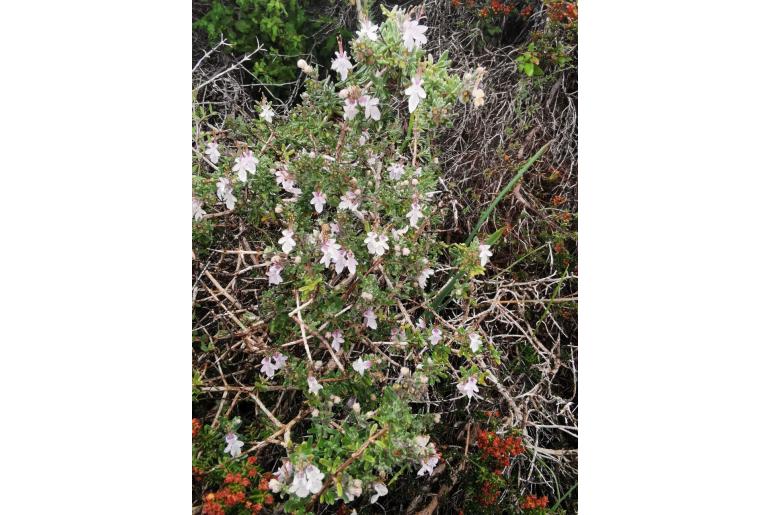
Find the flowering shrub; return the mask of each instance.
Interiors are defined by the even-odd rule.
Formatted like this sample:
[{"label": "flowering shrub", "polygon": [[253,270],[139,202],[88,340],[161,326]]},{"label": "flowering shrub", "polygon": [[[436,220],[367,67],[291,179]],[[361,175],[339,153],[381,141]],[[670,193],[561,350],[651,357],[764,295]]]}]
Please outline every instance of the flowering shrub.
[{"label": "flowering shrub", "polygon": [[[409,402],[424,400],[431,390],[447,384],[470,404],[481,395],[486,376],[473,359],[491,349],[480,329],[445,326],[427,306],[439,290],[444,245],[438,241],[432,225],[442,216],[435,200],[440,196],[440,172],[432,141],[438,129],[449,123],[456,102],[483,106],[482,67],[459,76],[450,73],[448,54],[436,58],[422,50],[428,36],[419,11],[383,10],[383,23],[361,18],[357,38],[346,46],[340,39],[329,77],[322,78],[319,68],[301,60],[296,65],[308,76],[301,103],[282,120],[263,99],[258,120],[229,119],[223,130],[211,132],[194,141],[193,211],[194,233],[211,234],[215,218],[232,211],[246,221],[257,238],[259,261],[251,269],[262,281],[257,294],[258,314],[242,315],[245,322],[266,329],[265,339],[249,350],[261,356],[252,390],[267,400],[273,391],[300,390],[306,406],[297,416],[311,415],[303,436],[294,442],[290,430],[282,435],[286,454],[268,483],[273,499],[289,513],[307,513],[318,503],[376,502],[388,493],[388,484],[401,474],[430,477],[443,458],[428,433],[438,416],[413,412]],[[463,290],[463,281],[482,273],[492,257],[495,237],[450,246],[457,292]],[[218,440],[219,467],[243,462],[257,428],[239,433],[236,425],[206,434]],[[253,511],[258,497],[249,498],[240,479],[227,484],[228,493],[206,500],[212,513],[250,500]],[[198,255],[207,250],[197,245]]]}]

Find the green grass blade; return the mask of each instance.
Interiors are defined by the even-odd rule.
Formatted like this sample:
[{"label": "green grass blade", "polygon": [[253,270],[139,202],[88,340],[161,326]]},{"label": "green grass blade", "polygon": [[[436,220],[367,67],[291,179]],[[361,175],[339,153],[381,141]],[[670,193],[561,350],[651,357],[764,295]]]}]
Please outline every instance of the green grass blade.
[{"label": "green grass blade", "polygon": [[[549,142],[544,145],[525,163],[519,169],[516,174],[499,193],[493,201],[481,215],[476,225],[465,243],[470,244],[476,236],[497,205],[513,188],[521,179],[526,171],[545,153],[551,142]],[[454,274],[440,290],[434,299],[431,303],[432,309],[438,312],[443,305],[449,292],[459,278],[460,273],[459,271]],[[429,322],[432,317],[431,313],[426,313]]]},{"label": "green grass blade", "polygon": [[520,168],[516,174],[500,192],[487,208],[481,215],[476,225],[466,241],[467,244],[470,244],[476,236],[483,225],[487,220],[499,202],[508,195],[508,194],[521,179],[526,171],[543,155],[548,148],[551,142],[547,142]]}]

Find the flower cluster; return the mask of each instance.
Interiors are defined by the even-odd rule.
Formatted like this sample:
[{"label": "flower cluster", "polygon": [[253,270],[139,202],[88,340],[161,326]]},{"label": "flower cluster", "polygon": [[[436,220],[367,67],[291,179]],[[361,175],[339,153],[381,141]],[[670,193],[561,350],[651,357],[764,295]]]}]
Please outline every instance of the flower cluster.
[{"label": "flower cluster", "polygon": [[541,508],[547,508],[548,504],[548,496],[543,496],[539,498],[533,495],[527,495],[521,504],[521,508],[525,510],[531,510]]},{"label": "flower cluster", "polygon": [[261,513],[264,507],[271,505],[275,502],[274,497],[268,491],[268,482],[270,474],[261,474],[256,464],[256,458],[250,456],[246,461],[234,463],[231,470],[225,473],[222,487],[218,490],[205,494],[202,514],[207,515],[254,514]]},{"label": "flower cluster", "polygon": [[491,461],[495,468],[500,471],[509,465],[512,457],[522,454],[524,450],[522,443],[522,438],[518,437],[510,436],[503,438],[491,431],[481,430],[478,435],[477,442],[483,457]]}]

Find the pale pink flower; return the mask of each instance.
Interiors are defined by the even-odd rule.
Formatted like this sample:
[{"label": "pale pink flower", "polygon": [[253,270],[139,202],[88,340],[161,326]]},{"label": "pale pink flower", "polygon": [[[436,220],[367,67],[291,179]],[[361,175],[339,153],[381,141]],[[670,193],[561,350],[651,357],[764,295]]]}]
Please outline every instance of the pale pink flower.
[{"label": "pale pink flower", "polygon": [[276,352],[272,357],[272,358],[275,362],[275,366],[277,370],[278,370],[284,367],[287,361],[287,357],[281,353],[280,352]]},{"label": "pale pink flower", "polygon": [[291,487],[289,489],[289,493],[293,493],[301,498],[307,497],[311,493],[315,494],[319,492],[323,485],[322,481],[325,475],[316,467],[312,465],[309,465],[302,470],[295,473]]},{"label": "pale pink flower", "polygon": [[355,212],[358,209],[359,203],[355,194],[353,191],[348,190],[340,199],[340,202],[337,209],[343,210],[347,209]]},{"label": "pale pink flower", "polygon": [[225,453],[229,453],[234,458],[240,455],[244,442],[240,441],[238,437],[235,433],[230,432],[225,436],[225,440],[227,444],[226,448],[224,450]]},{"label": "pale pink flower", "polygon": [[381,114],[378,106],[379,102],[379,99],[375,97],[371,97],[368,95],[363,95],[359,100],[360,105],[364,106],[364,115],[366,119],[372,118],[372,120],[379,121],[381,117]]},{"label": "pale pink flower", "polygon": [[351,502],[361,495],[363,491],[363,484],[362,480],[358,479],[351,479],[345,483],[343,494],[344,502]]},{"label": "pale pink flower", "polygon": [[320,263],[323,264],[327,269],[332,263],[336,263],[340,258],[339,252],[342,247],[338,244],[337,244],[334,238],[330,238],[322,242],[320,249],[323,254]]},{"label": "pale pink flower", "polygon": [[394,180],[400,180],[404,173],[404,168],[403,164],[398,163],[394,163],[388,167],[389,177]]},{"label": "pale pink flower", "polygon": [[356,273],[358,263],[353,252],[350,250],[345,251],[345,265],[351,275],[355,275]]},{"label": "pale pink flower", "polygon": [[275,474],[275,477],[270,480],[268,485],[273,493],[279,493],[292,477],[293,473],[293,468],[292,464],[289,460],[284,458],[283,464]]},{"label": "pale pink flower", "polygon": [[478,396],[479,389],[477,385],[477,379],[474,377],[470,377],[465,381],[458,383],[457,388],[462,394],[468,396],[469,400],[474,397]]},{"label": "pale pink flower", "polygon": [[353,369],[358,372],[362,377],[367,369],[371,368],[372,364],[370,360],[362,360],[360,356],[352,365]]},{"label": "pale pink flower", "polygon": [[313,394],[318,395],[318,393],[323,387],[317,380],[314,376],[309,376],[307,380],[308,384],[308,388],[309,392]]},{"label": "pale pink flower", "polygon": [[221,155],[218,149],[218,143],[214,142],[209,142],[206,147],[205,154],[209,156],[209,160],[214,164],[217,164],[219,159]]},{"label": "pale pink flower", "polygon": [[475,353],[479,350],[482,344],[482,340],[478,333],[473,332],[475,333],[470,333],[469,337],[470,339],[470,346],[471,350]]},{"label": "pale pink flower", "polygon": [[384,234],[379,235],[374,231],[367,233],[367,237],[363,242],[367,244],[367,248],[370,254],[374,254],[380,256],[384,255],[387,250],[389,249],[389,245],[387,244],[388,236]]},{"label": "pale pink flower", "polygon": [[251,150],[246,150],[243,154],[235,159],[235,164],[233,168],[233,171],[237,172],[240,181],[245,183],[247,180],[247,173],[256,174],[256,165],[258,161]]},{"label": "pale pink flower", "polygon": [[280,274],[283,268],[283,266],[278,263],[273,263],[269,268],[268,273],[266,274],[269,280],[269,285],[278,284],[282,283],[283,279]]},{"label": "pale pink flower", "polygon": [[377,33],[379,27],[377,24],[373,24],[370,20],[366,19],[361,23],[361,26],[359,30],[357,30],[358,39],[359,41],[363,40],[368,39],[372,41],[376,41],[378,36]]},{"label": "pale pink flower", "polygon": [[277,242],[282,245],[282,249],[284,253],[288,254],[295,248],[296,244],[295,240],[293,239],[294,233],[291,229],[282,230],[282,237]]},{"label": "pale pink flower", "polygon": [[411,226],[416,228],[419,220],[424,217],[423,213],[421,211],[421,207],[419,202],[413,202],[411,206],[411,210],[407,214]]},{"label": "pale pink flower", "polygon": [[345,269],[347,260],[346,259],[346,255],[347,251],[342,247],[339,249],[337,259],[334,260],[335,268],[335,272],[340,275]]},{"label": "pale pink flower", "polygon": [[370,503],[375,503],[381,497],[383,497],[388,494],[388,489],[386,485],[382,482],[375,482],[371,485],[376,492],[370,499]]},{"label": "pale pink flower", "polygon": [[217,189],[216,193],[220,201],[224,202],[226,206],[229,210],[233,210],[236,200],[233,194],[233,189],[230,180],[224,177],[220,177],[217,183]]},{"label": "pale pink flower", "polygon": [[405,46],[409,52],[415,49],[428,42],[425,33],[429,27],[420,25],[418,19],[413,20],[410,18],[406,18],[402,25],[402,38]]},{"label": "pale pink flower", "polygon": [[349,59],[345,51],[341,52],[335,52],[336,57],[332,62],[331,69],[339,73],[342,81],[347,80],[348,72],[353,69],[353,66]]},{"label": "pale pink flower", "polygon": [[203,204],[202,201],[192,196],[192,218],[196,221],[201,220],[206,213],[202,208]]},{"label": "pale pink flower", "polygon": [[261,113],[260,111],[259,117],[263,119],[268,123],[271,123],[275,114],[272,108],[269,104],[263,104],[261,108]]},{"label": "pale pink flower", "polygon": [[369,308],[364,312],[363,317],[364,318],[363,322],[366,326],[372,329],[377,329],[377,323],[376,316],[374,313],[372,308]]},{"label": "pale pink flower", "polygon": [[332,347],[335,352],[339,352],[341,348],[341,344],[345,342],[344,338],[342,334],[341,330],[337,329],[332,334],[332,344],[331,342]]},{"label": "pale pink flower", "polygon": [[429,341],[430,341],[431,345],[436,345],[441,339],[442,335],[442,331],[438,328],[433,328],[431,334]]},{"label": "pale pink flower", "polygon": [[349,98],[344,101],[343,107],[343,120],[353,120],[358,112],[358,105],[356,101]]},{"label": "pale pink flower", "polygon": [[409,97],[409,111],[410,113],[414,112],[418,105],[421,99],[426,99],[426,93],[422,86],[422,79],[419,77],[413,77],[411,80],[411,84],[403,93]]},{"label": "pale pink flower", "polygon": [[274,360],[270,357],[266,357],[261,360],[262,367],[261,365],[260,371],[268,378],[272,378],[278,369]]},{"label": "pale pink flower", "polygon": [[313,197],[309,203],[314,206],[315,210],[318,214],[322,213],[325,204],[327,199],[326,195],[322,192],[318,191],[313,191]]}]

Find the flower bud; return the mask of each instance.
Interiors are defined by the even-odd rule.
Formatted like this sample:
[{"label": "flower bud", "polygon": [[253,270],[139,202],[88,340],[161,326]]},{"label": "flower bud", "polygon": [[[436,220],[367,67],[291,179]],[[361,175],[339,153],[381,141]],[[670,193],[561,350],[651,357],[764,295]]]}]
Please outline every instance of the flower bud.
[{"label": "flower bud", "polygon": [[308,67],[308,63],[303,59],[299,59],[296,64],[297,64],[297,67],[303,70]]},{"label": "flower bud", "polygon": [[355,402],[352,407],[352,409],[356,414],[360,414],[361,408],[360,404],[357,402]]}]

